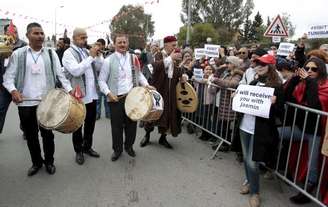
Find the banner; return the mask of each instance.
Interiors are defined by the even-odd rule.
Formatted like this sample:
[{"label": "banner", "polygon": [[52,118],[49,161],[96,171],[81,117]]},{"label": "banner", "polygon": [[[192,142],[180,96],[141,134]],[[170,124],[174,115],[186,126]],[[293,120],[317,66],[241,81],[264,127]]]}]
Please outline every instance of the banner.
[{"label": "banner", "polygon": [[328,38],[328,24],[326,25],[314,25],[310,26],[309,31],[308,29],[307,35],[309,39],[320,38]]},{"label": "banner", "polygon": [[204,55],[205,57],[205,49],[203,48],[195,48],[194,51],[195,58],[196,60],[200,60]]},{"label": "banner", "polygon": [[295,44],[283,42],[282,43],[281,42],[277,51],[277,55],[282,56],[287,56],[291,53],[292,53],[295,47]]},{"label": "banner", "polygon": [[219,53],[220,45],[207,44],[206,43],[204,47],[205,49],[205,55],[209,57],[219,57]]},{"label": "banner", "polygon": [[272,97],[274,92],[274,88],[247,85],[241,84],[243,85],[239,85],[236,91],[233,99],[232,108],[235,111],[260,117],[267,118],[269,118],[270,109],[272,104],[271,97]]},{"label": "banner", "polygon": [[203,75],[203,69],[199,68],[194,68],[193,71],[194,76],[196,81],[200,81],[203,80],[204,73]]}]

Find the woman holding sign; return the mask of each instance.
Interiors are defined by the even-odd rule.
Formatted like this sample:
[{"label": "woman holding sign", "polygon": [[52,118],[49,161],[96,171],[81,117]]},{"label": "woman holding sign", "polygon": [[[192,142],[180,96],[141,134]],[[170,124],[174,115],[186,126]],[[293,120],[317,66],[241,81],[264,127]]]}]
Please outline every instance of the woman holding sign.
[{"label": "woman holding sign", "polygon": [[259,186],[259,162],[264,162],[266,163],[271,162],[275,152],[274,146],[278,146],[278,133],[274,118],[283,110],[283,102],[281,82],[279,77],[275,69],[275,65],[276,61],[274,56],[266,54],[255,60],[257,65],[256,68],[257,78],[249,84],[264,87],[269,87],[274,88],[274,96],[271,97],[272,105],[271,104],[269,119],[255,116],[250,114],[242,114],[239,127],[243,155],[244,159],[245,171],[247,182],[242,187],[240,191],[241,194],[250,194],[249,203],[251,207],[260,207]]}]

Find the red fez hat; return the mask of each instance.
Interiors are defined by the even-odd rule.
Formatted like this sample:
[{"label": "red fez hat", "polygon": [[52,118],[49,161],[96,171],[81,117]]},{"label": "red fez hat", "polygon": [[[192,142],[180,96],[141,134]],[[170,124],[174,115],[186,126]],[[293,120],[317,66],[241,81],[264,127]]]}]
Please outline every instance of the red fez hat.
[{"label": "red fez hat", "polygon": [[164,39],[164,43],[167,43],[177,41],[176,37],[174,36],[166,36]]}]

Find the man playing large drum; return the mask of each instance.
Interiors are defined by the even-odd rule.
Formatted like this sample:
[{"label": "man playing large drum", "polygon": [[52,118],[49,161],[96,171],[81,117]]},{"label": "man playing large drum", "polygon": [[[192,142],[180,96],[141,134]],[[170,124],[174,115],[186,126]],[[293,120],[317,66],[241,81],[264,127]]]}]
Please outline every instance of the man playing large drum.
[{"label": "man playing large drum", "polygon": [[140,70],[140,65],[136,56],[128,53],[128,36],[119,33],[114,39],[115,52],[105,59],[99,77],[99,82],[100,90],[108,97],[111,114],[111,122],[113,149],[114,151],[111,158],[112,161],[116,161],[120,156],[123,150],[123,130],[125,134],[124,150],[131,156],[136,157],[135,153],[133,149],[133,145],[135,141],[136,133],[136,128],[137,122],[133,121],[126,115],[124,107],[126,97],[132,88],[139,84],[153,90],[154,88],[150,86]]},{"label": "man playing large drum", "polygon": [[73,32],[73,44],[64,53],[62,61],[66,73],[69,80],[70,80],[73,87],[78,86],[81,88],[83,98],[83,102],[86,106],[86,116],[84,124],[84,132],[82,136],[82,125],[78,130],[73,133],[72,137],[74,149],[76,153],[76,162],[81,165],[84,163],[84,159],[83,152],[93,157],[99,157],[100,155],[92,149],[93,135],[96,118],[96,105],[98,97],[97,88],[97,80],[96,71],[100,69],[103,62],[102,56],[100,55],[99,46],[95,45],[88,51],[86,48],[87,40],[87,34],[85,30],[81,28],[76,28]]},{"label": "man playing large drum", "polygon": [[146,132],[146,134],[142,140],[139,146],[143,147],[149,144],[150,137],[150,133],[154,130],[154,125],[158,126],[159,133],[161,134],[159,141],[159,145],[160,144],[167,148],[173,148],[166,139],[167,133],[171,133],[175,138],[181,131],[181,114],[179,110],[177,110],[176,93],[176,86],[179,80],[183,82],[186,80],[186,75],[183,75],[183,71],[178,68],[178,62],[181,61],[182,56],[179,50],[177,50],[177,39],[173,36],[168,36],[164,38],[164,49],[160,52],[155,55],[155,62],[152,64],[153,68],[152,79],[150,84],[152,84],[162,96],[164,100],[164,111],[161,117],[158,121],[152,123],[150,122],[146,123],[144,127]]},{"label": "man playing large drum", "polygon": [[[61,66],[57,54],[51,49],[47,49],[42,46],[45,36],[41,25],[37,23],[30,23],[27,27],[27,31],[26,35],[29,41],[29,45],[16,50],[11,56],[4,78],[3,86],[11,93],[13,101],[18,104],[18,111],[22,127],[26,135],[27,143],[30,153],[33,165],[28,171],[28,176],[35,175],[44,163],[48,174],[54,174],[56,169],[54,165],[54,153],[55,149],[54,140],[54,135],[51,130],[48,130],[38,125],[36,113],[39,102],[37,101],[24,101],[24,99],[38,99],[47,94],[47,92],[55,87],[57,77],[67,92],[72,90],[70,83],[65,77],[61,70]],[[41,155],[41,151],[38,136],[39,128],[43,142],[44,160]]]}]

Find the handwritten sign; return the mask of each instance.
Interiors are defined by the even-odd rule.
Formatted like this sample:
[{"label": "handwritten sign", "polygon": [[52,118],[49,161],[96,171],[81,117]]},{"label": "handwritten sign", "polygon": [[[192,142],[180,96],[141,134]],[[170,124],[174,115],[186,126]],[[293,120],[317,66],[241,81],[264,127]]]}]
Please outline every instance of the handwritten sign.
[{"label": "handwritten sign", "polygon": [[203,48],[195,48],[194,51],[195,58],[196,60],[200,60],[204,55],[205,57],[205,49]]},{"label": "handwritten sign", "polygon": [[292,53],[295,47],[295,44],[283,42],[282,43],[281,42],[277,51],[277,55],[282,56],[287,56],[291,53]]},{"label": "handwritten sign", "polygon": [[314,25],[310,26],[310,27],[307,33],[307,37],[310,39],[319,38],[328,38],[328,24],[324,24],[320,25]]},{"label": "handwritten sign", "polygon": [[203,79],[204,74],[203,73],[203,69],[195,68],[193,70],[193,75],[194,73],[195,80],[200,81]]},{"label": "handwritten sign", "polygon": [[220,45],[206,44],[205,45],[205,52],[206,56],[211,57],[219,57],[219,53]]},{"label": "handwritten sign", "polygon": [[245,85],[241,84],[243,85],[239,85],[235,93],[235,95],[233,99],[232,108],[235,111],[260,117],[267,118],[269,118],[269,115],[272,102],[271,101],[271,96],[272,98],[274,92],[274,88],[255,86],[249,85]]}]

